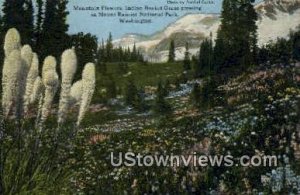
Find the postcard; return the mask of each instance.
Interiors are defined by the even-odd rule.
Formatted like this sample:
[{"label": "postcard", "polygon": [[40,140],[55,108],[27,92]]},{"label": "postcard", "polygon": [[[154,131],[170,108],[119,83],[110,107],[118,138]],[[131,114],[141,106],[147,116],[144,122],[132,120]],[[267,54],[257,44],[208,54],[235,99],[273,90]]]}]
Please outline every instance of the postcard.
[{"label": "postcard", "polygon": [[0,57],[1,63],[0,108],[0,194],[185,194],[300,194],[300,0],[0,0]]}]

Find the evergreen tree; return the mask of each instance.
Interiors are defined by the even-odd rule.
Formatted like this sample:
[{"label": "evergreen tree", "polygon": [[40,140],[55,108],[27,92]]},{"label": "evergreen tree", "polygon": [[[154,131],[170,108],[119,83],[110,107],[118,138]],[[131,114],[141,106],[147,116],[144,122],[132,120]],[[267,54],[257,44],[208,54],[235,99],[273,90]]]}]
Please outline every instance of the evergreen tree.
[{"label": "evergreen tree", "polygon": [[154,108],[154,112],[161,115],[167,115],[171,113],[172,111],[171,106],[165,99],[166,95],[165,90],[163,86],[161,80],[158,85],[156,95]]},{"label": "evergreen tree", "polygon": [[183,65],[184,70],[187,71],[191,69],[191,62],[190,57],[189,46],[187,42],[185,48],[186,52],[185,50],[185,55]]},{"label": "evergreen tree", "polygon": [[128,49],[124,49],[123,61],[128,61],[129,59],[129,57],[130,53],[129,55]]},{"label": "evergreen tree", "polygon": [[47,0],[45,6],[45,16],[44,21],[42,26],[41,47],[42,58],[48,55],[52,55],[59,58],[63,51],[71,46],[70,44],[69,37],[67,33],[69,25],[66,22],[68,14],[69,14],[66,8],[68,1],[66,0]]},{"label": "evergreen tree", "polygon": [[199,57],[198,63],[195,68],[195,77],[199,77],[207,75],[210,75],[213,69],[212,69],[213,51],[212,41],[207,39],[205,39],[201,44],[200,48]]},{"label": "evergreen tree", "polygon": [[292,48],[291,43],[290,41],[283,38],[279,38],[275,41],[277,42],[271,42],[266,45],[266,49],[267,49],[269,55],[268,56],[270,63],[273,64],[278,63],[289,64],[290,60],[292,57]]},{"label": "evergreen tree", "polygon": [[[57,40],[60,40],[61,53],[66,49],[71,47],[70,41],[70,37],[67,32],[68,32],[69,26],[67,23],[67,18],[69,14],[69,13],[67,10],[67,8],[68,0],[60,0],[58,1],[57,12],[56,20],[57,20],[56,26],[57,26],[55,30],[59,35],[59,39]],[[94,45],[92,45],[91,46],[94,50]],[[93,54],[95,54],[94,51]],[[93,38],[95,38],[94,36]]]},{"label": "evergreen tree", "polygon": [[133,104],[133,107],[140,112],[143,112],[147,110],[147,105],[145,99],[145,93],[143,89],[139,89],[136,95],[136,99],[135,97]]},{"label": "evergreen tree", "polygon": [[125,103],[130,106],[131,106],[135,109],[139,111],[144,111],[148,108],[147,107],[145,100],[145,94],[143,89],[138,90],[133,80],[129,80],[129,81],[126,87],[125,98]]},{"label": "evergreen tree", "polygon": [[113,34],[109,33],[109,36],[107,40],[106,47],[106,55],[107,61],[112,61],[113,59],[113,45],[112,41],[113,41],[112,35]]},{"label": "evergreen tree", "polygon": [[41,47],[39,47],[41,44],[42,28],[42,26],[44,18],[44,13],[43,8],[44,4],[43,0],[36,0],[36,10],[37,8],[36,23],[34,32],[35,40],[35,49],[37,50]]},{"label": "evergreen tree", "polygon": [[125,103],[128,105],[133,106],[135,101],[136,101],[138,91],[136,86],[133,80],[130,79],[126,87],[125,92]]},{"label": "evergreen tree", "polygon": [[24,27],[23,38],[22,36],[23,43],[32,45],[34,36],[34,11],[33,4],[31,0],[25,0],[24,5]]},{"label": "evergreen tree", "polygon": [[[235,56],[231,56],[231,53],[235,53],[233,51],[234,48],[233,43],[235,41],[233,37],[235,35],[230,35],[233,33],[233,28],[239,28],[235,26],[237,25],[236,19],[237,15],[236,10],[236,3],[231,0],[224,0],[223,2],[221,16],[221,26],[219,30],[217,36],[216,45],[215,47],[219,49],[217,50],[224,49],[226,45],[226,50],[224,50],[224,54],[220,57],[216,55],[216,57],[215,55],[216,61],[220,63],[220,66],[224,66],[228,64],[229,63],[231,63],[230,60],[234,60],[233,57]],[[223,44],[220,47],[219,44]],[[238,63],[236,62],[234,61],[234,63]]]},{"label": "evergreen tree", "polygon": [[130,61],[131,59],[131,51],[129,46],[127,49],[127,52],[125,53],[127,53],[125,61]]},{"label": "evergreen tree", "polygon": [[297,61],[300,61],[300,26],[299,26],[297,31],[292,33],[291,32],[290,39],[291,39],[292,51],[293,59]]},{"label": "evergreen tree", "polygon": [[257,14],[252,4],[254,0],[224,0],[222,9],[221,18],[221,26],[218,32],[216,44],[217,52],[221,51],[222,47],[225,48],[224,53],[219,57],[215,54],[216,61],[223,66],[242,65],[247,66],[254,62],[256,54],[257,32],[256,19],[257,21]]},{"label": "evergreen tree", "polygon": [[137,53],[136,44],[134,43],[133,49],[131,55],[131,60],[132,62],[136,62],[138,57],[137,58]]},{"label": "evergreen tree", "polygon": [[[102,38],[102,42],[96,53],[96,58],[97,70],[103,75],[105,75],[107,72],[107,68],[105,60],[105,47],[103,39]],[[96,44],[96,49],[97,47],[97,42]]]},{"label": "evergreen tree", "polygon": [[215,102],[215,97],[218,97],[217,90],[217,85],[214,79],[211,78],[213,77],[208,77],[208,78],[204,80],[203,84],[200,91],[200,97],[198,106],[201,106],[201,108],[208,108],[208,109],[214,106]]},{"label": "evergreen tree", "polygon": [[43,5],[44,5],[43,0],[36,0],[36,6],[37,12],[36,19],[37,17],[36,22],[36,32],[41,32],[42,28],[43,18],[44,20],[43,14],[44,16]]},{"label": "evergreen tree", "polygon": [[24,24],[25,24],[25,11],[24,6],[25,0],[5,0],[3,4],[3,10],[2,8],[3,16],[3,28],[4,32],[11,28],[16,28],[19,32],[20,34],[23,39],[21,40],[25,40],[26,39],[25,36],[26,32]]},{"label": "evergreen tree", "polygon": [[200,106],[201,90],[200,86],[197,82],[196,84],[194,84],[192,92],[190,96],[190,100],[193,106],[197,108],[201,107]]},{"label": "evergreen tree", "polygon": [[175,43],[173,39],[172,39],[170,43],[169,49],[168,62],[174,62],[175,60]]},{"label": "evergreen tree", "polygon": [[98,50],[97,55],[98,53],[97,58],[100,63],[101,62],[106,62],[107,57],[106,56],[106,50],[104,40],[102,39],[101,45]]},{"label": "evergreen tree", "polygon": [[138,49],[138,57],[137,61],[143,63],[145,63],[144,57],[143,56]]},{"label": "evergreen tree", "polygon": [[215,66],[215,70],[217,71],[221,68],[225,61],[226,50],[224,41],[222,37],[220,36],[218,36],[216,40],[216,42],[215,46],[213,50],[213,61]]},{"label": "evergreen tree", "polygon": [[67,36],[68,28],[69,30],[69,25],[66,23],[69,12],[67,11],[67,7],[68,1],[66,0],[59,0],[58,3],[57,10],[57,14],[56,19],[57,17],[57,24],[56,22],[57,27],[56,31],[58,30],[62,37],[63,38],[68,38]]},{"label": "evergreen tree", "polygon": [[95,62],[95,59],[97,55],[98,41],[96,36],[89,34],[91,33],[85,34],[81,32],[75,35],[72,35],[70,38],[72,46],[74,46],[76,51],[77,58],[78,64],[78,69],[77,73],[76,78],[80,78],[81,75],[80,75],[82,71],[85,64],[89,62]]},{"label": "evergreen tree", "polygon": [[[45,3],[45,16],[44,21],[42,26],[41,39],[40,50],[42,54],[42,59],[46,56],[51,54],[51,52],[53,56],[52,50],[53,51],[57,49],[53,47],[54,45],[54,43],[58,42],[55,37],[57,37],[56,34],[53,30],[54,30],[56,21],[57,7],[58,0],[47,0]],[[58,57],[56,54],[55,57]],[[55,34],[51,34],[54,33],[55,33]]]},{"label": "evergreen tree", "polygon": [[269,53],[268,49],[264,46],[263,47],[258,49],[257,62],[259,64],[264,64],[268,62],[269,60]]},{"label": "evergreen tree", "polygon": [[111,99],[112,98],[116,98],[117,96],[117,89],[116,84],[114,80],[111,75],[110,75],[107,81],[107,85],[106,90],[107,88],[106,92],[107,90],[107,98]]},{"label": "evergreen tree", "polygon": [[208,41],[209,42],[209,46],[208,55],[207,53],[208,57],[209,64],[208,71],[208,75],[211,76],[216,69],[216,67],[214,65],[214,49],[213,44],[212,33],[210,33],[210,37]]},{"label": "evergreen tree", "polygon": [[291,46],[290,41],[287,40],[283,38],[278,38],[277,41],[275,48],[276,47],[278,54],[277,52],[278,59],[277,57],[279,63],[283,63],[285,65],[289,64],[290,60],[292,57]]},{"label": "evergreen tree", "polygon": [[117,54],[118,52],[118,61],[122,61],[124,59],[123,50],[121,46],[119,46],[118,50]]},{"label": "evergreen tree", "polygon": [[246,66],[248,66],[256,62],[257,50],[257,28],[256,22],[258,18],[257,14],[252,4],[255,0],[242,0],[239,6],[238,11],[239,16],[238,19],[238,24],[240,28],[238,28],[240,34],[240,38],[238,35],[240,45],[241,43],[241,57],[240,64]]}]

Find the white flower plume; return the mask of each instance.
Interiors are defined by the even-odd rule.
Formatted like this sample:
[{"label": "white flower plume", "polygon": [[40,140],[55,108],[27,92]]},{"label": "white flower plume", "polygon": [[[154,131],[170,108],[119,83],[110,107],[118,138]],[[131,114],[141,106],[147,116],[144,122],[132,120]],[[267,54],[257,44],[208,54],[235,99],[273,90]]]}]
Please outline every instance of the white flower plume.
[{"label": "white flower plume", "polygon": [[11,52],[15,50],[19,50],[21,47],[21,38],[19,32],[14,28],[12,28],[7,31],[4,42],[4,48],[5,56],[8,57]]},{"label": "white flower plume", "polygon": [[58,118],[58,123],[60,124],[64,122],[68,107],[69,103],[71,86],[72,84],[73,78],[77,68],[77,59],[76,54],[74,49],[69,49],[65,51],[64,51],[62,55],[61,62],[61,73],[62,77],[61,90],[59,105]]},{"label": "white flower plume", "polygon": [[88,109],[94,93],[95,89],[95,80],[96,82],[95,73],[95,64],[91,63],[89,63],[85,65],[82,75],[82,84],[83,92],[80,107],[77,123],[77,126],[79,126],[84,117],[84,116]]}]

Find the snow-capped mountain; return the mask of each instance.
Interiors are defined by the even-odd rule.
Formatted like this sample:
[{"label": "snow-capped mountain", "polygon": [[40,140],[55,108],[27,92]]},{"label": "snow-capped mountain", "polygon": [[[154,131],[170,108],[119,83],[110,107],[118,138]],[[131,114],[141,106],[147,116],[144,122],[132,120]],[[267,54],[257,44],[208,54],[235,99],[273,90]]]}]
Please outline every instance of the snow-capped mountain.
[{"label": "snow-capped mountain", "polygon": [[255,6],[259,17],[259,19],[257,23],[258,27],[258,40],[259,46],[271,40],[275,40],[279,37],[287,37],[290,31],[295,29],[300,26],[300,0],[267,0]]},{"label": "snow-capped mountain", "polygon": [[[167,61],[169,43],[171,39],[176,39],[176,59],[183,59],[185,50],[184,47],[186,42],[189,42],[190,46],[190,53],[195,54],[198,52],[201,41],[210,36],[215,37],[220,24],[220,15],[214,14],[189,14],[182,17],[159,32],[149,36],[136,34],[128,34],[120,39],[114,41],[114,46],[131,47],[135,44],[146,56],[147,60],[156,62]],[[258,14],[259,18],[257,22],[258,28],[258,44],[261,45],[279,37],[287,37],[290,31],[296,29],[300,24],[300,0],[266,0],[254,6]]]}]

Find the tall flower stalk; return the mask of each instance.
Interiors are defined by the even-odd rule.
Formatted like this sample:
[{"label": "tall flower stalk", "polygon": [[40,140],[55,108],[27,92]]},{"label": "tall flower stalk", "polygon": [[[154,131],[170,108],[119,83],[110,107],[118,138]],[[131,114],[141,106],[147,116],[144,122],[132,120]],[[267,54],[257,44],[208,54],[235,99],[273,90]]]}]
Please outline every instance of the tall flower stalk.
[{"label": "tall flower stalk", "polygon": [[30,97],[30,103],[32,103],[32,104],[37,102],[42,95],[43,97],[44,90],[44,86],[42,80],[42,78],[38,76],[34,82],[32,90],[32,93]]},{"label": "tall flower stalk", "polygon": [[38,76],[35,81],[33,86],[32,93],[30,97],[30,103],[38,103],[38,110],[35,124],[37,128],[38,127],[41,126],[41,118],[42,112],[43,100],[45,88],[41,77]]},{"label": "tall flower stalk", "polygon": [[45,92],[43,100],[42,110],[41,119],[41,124],[43,124],[49,115],[50,111],[51,111],[51,107],[53,100],[58,88],[59,80],[58,75],[56,71],[56,63],[57,65],[55,58],[51,57],[50,58],[46,58],[44,65],[43,71],[42,76],[43,74],[43,84],[45,87]]},{"label": "tall flower stalk", "polygon": [[89,63],[85,65],[82,75],[82,87],[83,91],[81,101],[78,118],[77,121],[77,126],[79,126],[82,121],[84,116],[88,109],[94,93],[95,87],[95,80],[96,82],[95,75],[95,64],[91,63]]},{"label": "tall flower stalk", "polygon": [[64,51],[62,55],[61,62],[61,73],[62,77],[61,90],[59,105],[58,118],[58,123],[59,125],[63,123],[65,121],[69,103],[70,97],[70,92],[74,75],[76,71],[77,67],[77,58],[74,49],[69,49],[65,51]]},{"label": "tall flower stalk", "polygon": [[83,89],[82,82],[83,84],[82,80],[80,80],[76,82],[72,85],[70,93],[70,95],[69,107],[70,107],[74,105],[80,105],[81,100],[83,92]]},{"label": "tall flower stalk", "polygon": [[20,118],[20,109],[22,98],[21,99],[22,93],[22,91],[20,86],[22,82],[22,75],[23,65],[21,57],[21,54],[19,50],[13,50],[5,60],[3,70],[3,78],[2,82],[3,84],[2,105],[4,116],[7,118],[11,110],[13,103],[16,107],[15,114],[16,117]]},{"label": "tall flower stalk", "polygon": [[4,116],[7,117],[11,109],[14,99],[18,81],[21,71],[22,64],[21,63],[21,55],[20,51],[21,45],[21,39],[18,31],[14,28],[13,28],[9,30],[8,31],[5,37],[4,44],[4,50],[5,56],[2,75],[2,107]]},{"label": "tall flower stalk", "polygon": [[21,52],[22,64],[23,65],[21,77],[19,88],[20,88],[19,91],[20,95],[19,98],[20,104],[18,108],[18,113],[19,113],[22,118],[25,110],[26,100],[25,94],[26,96],[26,84],[28,73],[30,69],[32,62],[33,57],[33,53],[32,48],[28,45],[26,45],[21,48]]},{"label": "tall flower stalk", "polygon": [[25,115],[28,111],[28,107],[31,102],[30,101],[33,90],[35,80],[38,78],[39,74],[39,62],[38,55],[35,53],[33,53],[32,61],[31,64],[30,69],[27,76],[26,83],[26,88],[24,100],[24,109]]},{"label": "tall flower stalk", "polygon": [[20,50],[21,48],[21,38],[19,33],[15,28],[10,28],[6,34],[4,44],[4,49],[5,57],[8,57],[11,52],[15,50]]}]

